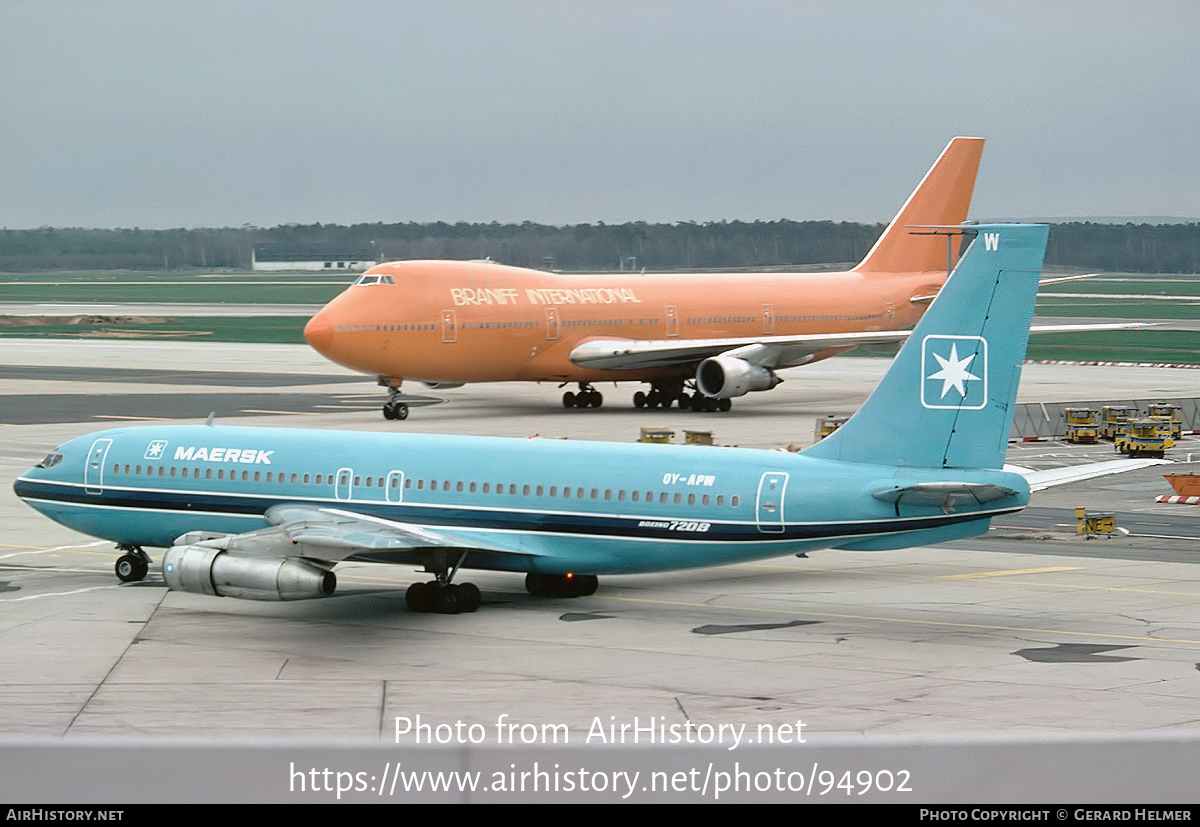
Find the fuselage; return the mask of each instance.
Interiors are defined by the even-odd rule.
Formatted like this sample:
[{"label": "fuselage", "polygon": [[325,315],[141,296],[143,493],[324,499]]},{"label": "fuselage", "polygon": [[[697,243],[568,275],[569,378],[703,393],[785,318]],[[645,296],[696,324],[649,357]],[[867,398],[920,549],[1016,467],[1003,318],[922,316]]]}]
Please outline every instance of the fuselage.
[{"label": "fuselage", "polygon": [[[828,461],[784,452],[705,447],[184,425],[114,429],[74,439],[16,480],[15,493],[44,514],[78,531],[129,546],[167,547],[190,531],[239,533],[263,528],[268,507],[292,504],[338,508],[355,514],[477,538],[480,546],[512,550],[512,555],[471,552],[465,567],[553,573],[581,571],[593,574],[658,571],[714,565],[832,547],[867,549],[893,548],[974,535],[985,531],[991,516],[1020,509],[1028,499],[1023,479],[997,470],[943,471]],[[1024,491],[1000,503],[954,510],[896,505],[871,496],[882,489],[944,479],[950,474],[954,480],[1002,484]],[[413,558],[365,550],[354,559],[401,562]]]},{"label": "fuselage", "polygon": [[[692,376],[696,364],[626,370],[602,370],[575,365],[569,357],[576,345],[596,339],[654,341],[752,338],[769,343],[772,337],[901,329],[914,325],[927,305],[912,298],[933,294],[945,280],[945,271],[890,273],[852,271],[815,273],[561,275],[486,262],[408,261],[376,265],[314,316],[305,329],[306,340],[327,358],[353,369],[390,378],[438,382],[548,381],[560,382],[645,381]],[[839,347],[815,353],[811,361],[838,353]]]}]

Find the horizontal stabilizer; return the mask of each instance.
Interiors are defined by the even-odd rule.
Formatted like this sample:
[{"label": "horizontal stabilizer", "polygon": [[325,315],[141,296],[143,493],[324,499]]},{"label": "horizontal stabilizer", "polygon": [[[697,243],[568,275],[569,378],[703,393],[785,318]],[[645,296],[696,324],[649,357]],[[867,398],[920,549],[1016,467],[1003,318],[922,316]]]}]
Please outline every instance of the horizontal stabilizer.
[{"label": "horizontal stabilizer", "polygon": [[1170,460],[1145,458],[1127,458],[1094,463],[1037,471],[1010,465],[1006,465],[1004,470],[1018,473],[1024,476],[1029,483],[1031,491],[1038,491],[1059,485],[1111,474],[1119,473],[1162,464],[1170,464]]}]

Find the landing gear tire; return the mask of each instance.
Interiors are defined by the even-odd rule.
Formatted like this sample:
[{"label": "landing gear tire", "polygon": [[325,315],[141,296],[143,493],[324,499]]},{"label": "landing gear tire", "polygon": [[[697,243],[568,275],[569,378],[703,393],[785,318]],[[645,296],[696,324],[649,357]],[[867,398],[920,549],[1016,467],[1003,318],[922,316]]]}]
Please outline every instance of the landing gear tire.
[{"label": "landing gear tire", "polygon": [[527,591],[532,595],[546,597],[579,597],[594,594],[598,587],[598,577],[594,575],[552,575],[532,572],[527,574],[525,583]]},{"label": "landing gear tire", "polygon": [[436,611],[445,614],[458,614],[462,609],[462,603],[458,587],[452,584],[448,584],[436,590],[435,594],[436,598],[435,603]]},{"label": "landing gear tire", "polygon": [[482,597],[478,587],[471,583],[454,584],[432,581],[412,584],[406,591],[405,600],[407,607],[415,613],[438,613],[447,614],[470,613],[477,611],[482,604]]},{"label": "landing gear tire", "polygon": [[581,409],[590,407],[601,408],[603,401],[603,397],[600,393],[589,386],[581,386],[578,393],[568,391],[563,394],[562,401],[564,408],[576,408]]},{"label": "landing gear tire", "polygon": [[471,613],[476,611],[482,606],[482,596],[480,591],[476,585],[468,582],[460,584],[456,587],[460,590],[460,597],[462,604],[461,611]]},{"label": "landing gear tire", "polygon": [[406,403],[400,402],[394,402],[388,401],[383,406],[383,414],[385,419],[390,420],[406,420],[410,411]]},{"label": "landing gear tire", "polygon": [[694,412],[728,412],[732,406],[731,400],[727,398],[720,399],[706,396],[699,392],[697,392],[689,398],[687,406]]},{"label": "landing gear tire", "polygon": [[430,598],[430,589],[436,587],[429,583],[414,583],[407,588],[405,595],[405,601],[408,608],[414,612],[427,612],[432,610],[432,602]]},{"label": "landing gear tire", "polygon": [[114,568],[116,575],[121,582],[137,582],[143,580],[147,574],[149,566],[145,559],[135,554],[129,553],[118,558]]},{"label": "landing gear tire", "polygon": [[635,408],[641,409],[646,407],[648,399],[646,393],[642,391],[638,391],[634,394],[633,401]]}]

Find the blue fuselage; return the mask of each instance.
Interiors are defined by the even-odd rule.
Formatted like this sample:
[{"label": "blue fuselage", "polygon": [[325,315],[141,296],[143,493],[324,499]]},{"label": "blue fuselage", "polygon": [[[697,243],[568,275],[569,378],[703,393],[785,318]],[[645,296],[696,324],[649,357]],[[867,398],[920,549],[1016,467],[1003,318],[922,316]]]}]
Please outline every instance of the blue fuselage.
[{"label": "blue fuselage", "polygon": [[[264,512],[273,506],[291,504],[337,508],[359,515],[473,538],[480,544],[516,554],[470,554],[466,567],[560,573],[570,571],[596,574],[658,571],[724,564],[822,548],[888,549],[982,534],[992,516],[1021,509],[1029,498],[1023,478],[1002,471],[921,469],[825,460],[784,452],[706,447],[184,425],[116,429],[77,438],[19,478],[14,487],[18,496],[49,517],[80,532],[132,546],[168,547],[187,531],[241,533],[265,527]],[[1018,493],[995,502],[953,509],[897,504],[871,496],[881,490],[948,479],[1005,486]],[[352,559],[401,562],[408,558],[382,551],[357,553]]]}]

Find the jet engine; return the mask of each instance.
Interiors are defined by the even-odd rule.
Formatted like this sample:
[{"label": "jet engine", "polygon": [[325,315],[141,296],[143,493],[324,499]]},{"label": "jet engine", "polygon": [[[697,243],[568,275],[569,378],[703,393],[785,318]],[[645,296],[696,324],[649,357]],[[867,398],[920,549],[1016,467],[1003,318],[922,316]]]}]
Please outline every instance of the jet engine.
[{"label": "jet engine", "polygon": [[697,387],[704,396],[722,399],[730,398],[743,395],[751,391],[761,391],[773,388],[782,381],[772,370],[732,356],[716,356],[704,360],[697,369],[696,378]]},{"label": "jet engine", "polygon": [[270,557],[255,557],[230,553],[222,549],[204,545],[177,545],[168,550],[163,558],[162,568],[165,581],[172,590],[258,600],[293,600],[325,597],[333,594],[336,587],[336,577],[334,573],[311,563],[292,558]]}]

